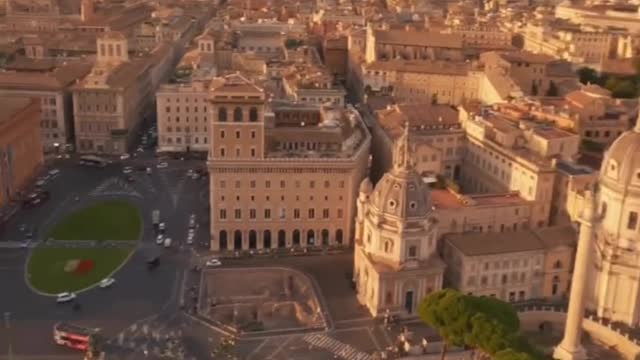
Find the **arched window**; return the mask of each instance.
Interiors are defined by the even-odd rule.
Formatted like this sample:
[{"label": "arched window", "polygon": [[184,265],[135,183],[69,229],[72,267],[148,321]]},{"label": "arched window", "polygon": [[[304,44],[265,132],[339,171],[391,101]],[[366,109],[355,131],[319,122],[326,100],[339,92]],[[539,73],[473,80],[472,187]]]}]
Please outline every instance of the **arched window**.
[{"label": "arched window", "polygon": [[315,234],[313,230],[308,230],[307,235],[307,245],[315,245]]},{"label": "arched window", "polygon": [[242,110],[240,107],[236,107],[234,110],[233,117],[233,121],[236,122],[242,122]]},{"label": "arched window", "polygon": [[392,305],[393,303],[393,295],[391,291],[388,291],[385,296],[385,304],[388,305]]},{"label": "arched window", "polygon": [[327,229],[323,229],[321,233],[322,245],[329,245],[329,232]]},{"label": "arched window", "polygon": [[252,122],[257,122],[258,120],[258,111],[256,107],[252,107],[250,108],[249,117],[249,121]]},{"label": "arched window", "polygon": [[226,122],[227,120],[227,112],[226,108],[222,107],[218,110],[218,121],[221,122]]},{"label": "arched window", "polygon": [[255,230],[250,230],[249,235],[249,248],[252,249],[256,249],[257,247],[257,234]]},{"label": "arched window", "polygon": [[240,230],[236,230],[234,233],[234,249],[237,250],[241,250],[242,248],[242,233]]},{"label": "arched window", "polygon": [[300,244],[301,237],[300,232],[299,230],[294,230],[293,233],[293,245],[295,246],[299,246]]},{"label": "arched window", "polygon": [[391,251],[392,247],[392,246],[391,242],[387,240],[386,242],[385,240],[384,247],[384,251],[385,253],[389,253]]},{"label": "arched window", "polygon": [[278,241],[279,245],[281,243],[286,245],[286,232],[283,230],[279,230],[278,233]]},{"label": "arched window", "polygon": [[607,210],[607,203],[603,201],[601,204],[601,211],[600,211],[602,219],[604,220],[606,216]]}]

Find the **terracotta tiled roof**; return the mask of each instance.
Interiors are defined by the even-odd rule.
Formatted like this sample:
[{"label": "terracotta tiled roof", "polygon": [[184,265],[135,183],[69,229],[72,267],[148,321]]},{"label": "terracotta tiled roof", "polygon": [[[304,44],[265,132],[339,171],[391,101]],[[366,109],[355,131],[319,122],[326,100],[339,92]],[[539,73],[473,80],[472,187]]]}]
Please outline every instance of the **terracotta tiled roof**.
[{"label": "terracotta tiled roof", "polygon": [[413,46],[418,46],[442,48],[456,48],[461,49],[463,46],[463,41],[461,36],[454,34],[444,34],[435,32],[431,32],[394,30],[383,30],[381,31],[375,31],[376,42],[381,43]]}]

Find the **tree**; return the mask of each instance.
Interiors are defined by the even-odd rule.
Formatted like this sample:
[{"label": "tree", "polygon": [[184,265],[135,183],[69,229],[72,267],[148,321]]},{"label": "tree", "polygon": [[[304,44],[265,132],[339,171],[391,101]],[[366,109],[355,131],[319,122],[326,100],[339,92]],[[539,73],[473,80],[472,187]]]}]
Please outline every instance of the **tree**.
[{"label": "tree", "polygon": [[556,85],[553,81],[550,81],[548,90],[547,91],[546,96],[553,97],[559,96],[558,95],[558,89]]},{"label": "tree", "polygon": [[448,346],[469,346],[491,355],[520,344],[519,340],[516,335],[519,329],[519,319],[514,309],[509,304],[494,298],[465,295],[453,289],[445,289],[440,291],[432,293],[425,298],[419,307],[419,314],[423,321],[437,330],[444,341],[441,357],[443,360]]},{"label": "tree", "polygon": [[596,70],[588,67],[583,67],[578,70],[578,74],[580,82],[584,84],[592,83],[595,84],[599,84],[601,83],[601,79],[600,79]]},{"label": "tree", "polygon": [[636,96],[637,91],[636,86],[633,81],[629,80],[621,80],[614,88],[610,89],[614,98],[632,98]]},{"label": "tree", "polygon": [[510,348],[497,352],[493,359],[496,360],[535,360],[536,358],[526,353],[517,351],[513,349]]}]

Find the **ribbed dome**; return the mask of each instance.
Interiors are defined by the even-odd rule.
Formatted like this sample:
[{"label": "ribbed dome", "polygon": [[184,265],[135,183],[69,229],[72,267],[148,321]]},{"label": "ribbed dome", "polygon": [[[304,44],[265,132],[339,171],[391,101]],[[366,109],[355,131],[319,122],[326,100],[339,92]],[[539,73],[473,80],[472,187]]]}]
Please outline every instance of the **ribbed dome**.
[{"label": "ribbed dome", "polygon": [[371,199],[371,205],[379,210],[382,215],[387,215],[400,218],[423,218],[428,214],[431,209],[431,205],[429,188],[415,171],[403,174],[399,174],[392,170],[384,175],[382,179],[377,183]]},{"label": "ribbed dome", "polygon": [[636,124],[636,128],[625,132],[617,139],[613,143],[606,153],[602,165],[600,173],[600,185],[605,186],[622,191],[632,188],[640,189],[640,124]]}]

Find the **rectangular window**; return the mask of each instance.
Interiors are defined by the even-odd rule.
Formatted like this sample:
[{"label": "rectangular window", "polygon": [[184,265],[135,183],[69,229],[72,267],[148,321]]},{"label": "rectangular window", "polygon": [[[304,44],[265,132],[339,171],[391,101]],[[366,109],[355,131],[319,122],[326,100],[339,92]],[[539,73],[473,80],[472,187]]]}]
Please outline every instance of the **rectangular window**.
[{"label": "rectangular window", "polygon": [[237,139],[241,138],[240,137],[240,131],[237,131],[235,132],[236,138]]},{"label": "rectangular window", "polygon": [[235,219],[241,219],[242,215],[241,217],[241,209],[235,209],[234,211],[234,215]]},{"label": "rectangular window", "polygon": [[254,139],[255,139],[256,134],[255,131],[251,131],[251,138]]},{"label": "rectangular window", "polygon": [[251,148],[251,157],[255,157],[256,156],[256,152],[255,148]]},{"label": "rectangular window", "polygon": [[342,217],[343,219],[343,209],[337,209],[337,218],[341,219]]},{"label": "rectangular window", "polygon": [[225,131],[220,131],[220,138],[223,138],[221,139],[225,138]]},{"label": "rectangular window", "polygon": [[250,215],[250,219],[255,219],[256,217],[256,209],[250,209],[249,211]]},{"label": "rectangular window", "polygon": [[311,180],[313,181],[310,181],[309,187],[313,189],[315,186],[315,181]]},{"label": "rectangular window", "polygon": [[408,250],[408,256],[411,258],[413,258],[417,256],[417,247],[415,246],[410,246]]},{"label": "rectangular window", "polygon": [[221,220],[225,220],[226,218],[226,209],[220,209],[220,214],[219,216]]},{"label": "rectangular window", "polygon": [[270,219],[271,217],[271,210],[269,209],[265,209],[264,212],[264,218],[266,219]]},{"label": "rectangular window", "polygon": [[280,211],[280,219],[285,219],[286,217],[286,210],[285,208],[281,208]]},{"label": "rectangular window", "polygon": [[286,181],[282,180],[280,182],[280,188],[285,188],[285,182]]},{"label": "rectangular window", "polygon": [[300,217],[300,209],[294,209],[294,219],[299,219]]},{"label": "rectangular window", "polygon": [[308,217],[309,219],[313,219],[315,216],[315,209],[308,209]]},{"label": "rectangular window", "polygon": [[226,186],[226,181],[222,180],[220,182],[220,188],[225,188]]},{"label": "rectangular window", "polygon": [[255,180],[251,180],[250,182],[250,186],[251,188],[255,188],[256,186],[256,182]]},{"label": "rectangular window", "polygon": [[266,181],[265,184],[265,188],[270,188],[271,184],[270,181]]},{"label": "rectangular window", "polygon": [[236,180],[235,183],[235,188],[238,189],[241,187],[241,182],[240,180]]},{"label": "rectangular window", "polygon": [[329,209],[325,208],[324,210],[323,208],[323,217],[324,219],[328,219],[329,217]]},{"label": "rectangular window", "polygon": [[225,157],[225,148],[220,148],[220,157]]},{"label": "rectangular window", "polygon": [[632,210],[629,214],[627,225],[627,228],[630,230],[635,230],[637,226],[638,218],[638,213],[633,211]]}]

